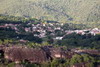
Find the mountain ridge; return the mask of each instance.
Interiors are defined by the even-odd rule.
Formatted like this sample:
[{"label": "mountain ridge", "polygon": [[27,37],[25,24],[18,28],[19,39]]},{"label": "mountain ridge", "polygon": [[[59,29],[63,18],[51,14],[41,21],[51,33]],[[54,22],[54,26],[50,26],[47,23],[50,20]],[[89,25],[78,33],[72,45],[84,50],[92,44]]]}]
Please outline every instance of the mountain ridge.
[{"label": "mountain ridge", "polygon": [[41,0],[43,1],[39,0],[14,0],[0,0],[0,14],[11,15],[17,16],[32,17],[45,20],[52,20],[64,22],[74,21],[79,22],[99,22],[100,20],[100,1],[98,0],[75,0],[77,1],[69,0]]}]

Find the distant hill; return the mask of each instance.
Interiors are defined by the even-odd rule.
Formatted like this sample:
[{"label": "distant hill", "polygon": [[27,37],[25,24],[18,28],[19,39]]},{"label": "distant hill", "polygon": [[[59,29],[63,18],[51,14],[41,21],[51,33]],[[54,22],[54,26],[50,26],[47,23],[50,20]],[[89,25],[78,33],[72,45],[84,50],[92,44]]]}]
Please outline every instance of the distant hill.
[{"label": "distant hill", "polygon": [[100,20],[100,0],[0,0],[0,14],[11,15],[17,16],[32,17],[39,19],[48,20],[52,20],[65,22],[69,21],[84,22],[99,22]]}]

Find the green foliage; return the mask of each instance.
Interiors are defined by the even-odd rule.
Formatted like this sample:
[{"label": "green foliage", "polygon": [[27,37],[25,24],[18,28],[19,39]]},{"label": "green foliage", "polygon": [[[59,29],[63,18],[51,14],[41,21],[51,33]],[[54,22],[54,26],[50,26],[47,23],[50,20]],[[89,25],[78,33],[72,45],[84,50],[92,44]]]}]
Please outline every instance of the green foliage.
[{"label": "green foliage", "polygon": [[13,40],[11,39],[7,39],[1,40],[0,38],[0,45],[4,44],[8,44],[13,42]]},{"label": "green foliage", "polygon": [[51,67],[50,62],[43,62],[42,64],[41,62],[41,67]]},{"label": "green foliage", "polygon": [[91,56],[90,56],[87,54],[82,54],[83,60],[85,62],[95,62],[95,59]]},{"label": "green foliage", "polygon": [[0,40],[0,45],[4,44],[2,43],[4,42]]},{"label": "green foliage", "polygon": [[12,38],[12,40],[15,36],[16,38],[16,34],[17,35],[15,31],[10,28],[9,29],[7,28],[4,29],[0,28],[0,39],[5,39]]},{"label": "green foliage", "polygon": [[99,43],[100,45],[100,39],[99,41],[100,35],[98,35],[94,36],[89,34],[90,35],[81,35],[73,33],[73,34],[68,35],[67,37],[67,35],[59,42],[61,43],[57,42],[54,44],[64,45],[68,47],[68,46],[71,47],[77,47],[86,48],[99,49],[100,47]]},{"label": "green foliage", "polygon": [[70,66],[70,59],[66,59],[66,61],[63,65],[64,67],[69,66]]},{"label": "green foliage", "polygon": [[10,63],[6,66],[9,67],[14,67],[15,65],[15,63],[13,62],[11,63]]},{"label": "green foliage", "polygon": [[90,62],[85,65],[88,67],[94,67],[94,64],[91,62]]},{"label": "green foliage", "polygon": [[59,61],[56,59],[54,59],[51,63],[51,67],[58,67]]},{"label": "green foliage", "polygon": [[70,63],[72,65],[73,65],[77,63],[82,63],[83,62],[82,57],[81,55],[76,54],[71,58]]},{"label": "green foliage", "polygon": [[6,23],[6,22],[9,23],[13,23],[11,22],[16,23],[29,21],[23,17],[17,17],[13,16],[5,15],[0,14],[0,22],[3,23],[1,22]]},{"label": "green foliage", "polygon": [[54,59],[51,63],[51,67],[63,67],[64,65],[63,66],[64,60],[62,59]]},{"label": "green foliage", "polygon": [[36,18],[42,19],[45,20],[55,20],[64,22],[69,21],[74,21],[75,23],[78,22],[94,22],[98,23],[96,22],[100,21],[100,16],[98,15],[100,15],[99,11],[100,9],[99,5],[100,7],[100,3],[99,0],[82,0],[84,1],[78,0],[74,0],[76,1],[70,0],[62,0],[64,1],[60,0],[36,0],[37,1],[33,0],[20,0],[22,1],[18,0],[2,0],[4,1],[0,1],[0,12],[1,14],[5,14],[19,16],[29,17],[30,16]]}]

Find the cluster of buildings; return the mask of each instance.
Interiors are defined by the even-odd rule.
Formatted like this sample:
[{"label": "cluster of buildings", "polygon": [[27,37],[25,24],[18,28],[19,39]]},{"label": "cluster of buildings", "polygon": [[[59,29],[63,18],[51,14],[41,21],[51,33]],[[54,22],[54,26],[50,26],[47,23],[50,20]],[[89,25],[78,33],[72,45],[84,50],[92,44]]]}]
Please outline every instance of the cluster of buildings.
[{"label": "cluster of buildings", "polygon": [[100,34],[100,29],[96,28],[92,29],[88,29],[82,30],[71,30],[67,31],[66,30],[67,34],[70,34],[74,33],[83,35],[88,34],[94,35],[95,37],[96,34]]},{"label": "cluster of buildings", "polygon": [[[16,31],[16,33],[20,33],[21,30],[24,30],[24,32],[29,33],[33,33],[33,35],[38,37],[41,38],[47,37],[47,35],[53,36],[55,38],[53,39],[62,40],[65,35],[68,35],[73,33],[80,34],[81,35],[90,34],[95,36],[96,34],[100,34],[100,29],[97,28],[91,29],[75,30],[67,30],[63,29],[64,25],[63,23],[59,24],[61,23],[36,23],[38,24],[30,23],[26,23],[25,25],[25,22],[23,26],[23,24],[8,24],[6,23],[5,25],[1,25],[0,28],[9,28],[9,27]],[[58,32],[62,33],[61,34],[60,36]]]}]

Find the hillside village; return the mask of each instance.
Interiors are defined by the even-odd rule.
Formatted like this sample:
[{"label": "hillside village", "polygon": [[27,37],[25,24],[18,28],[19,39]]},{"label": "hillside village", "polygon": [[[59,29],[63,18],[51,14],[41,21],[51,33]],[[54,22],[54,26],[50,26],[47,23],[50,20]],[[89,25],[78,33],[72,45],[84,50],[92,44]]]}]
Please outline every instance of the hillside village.
[{"label": "hillside village", "polygon": [[0,67],[100,67],[100,0],[0,0]]},{"label": "hillside village", "polygon": [[10,23],[8,24],[6,23],[2,25],[0,25],[0,28],[9,28],[7,29],[12,28],[10,29],[15,30],[15,32],[20,34],[21,29],[22,30],[27,33],[28,32],[29,33],[33,33],[33,35],[37,37],[42,38],[46,37],[47,35],[51,35],[55,38],[54,39],[62,40],[64,37],[65,36],[73,33],[83,35],[90,34],[94,36],[97,34],[100,34],[100,29],[96,28],[92,29],[86,29],[80,30],[78,29],[74,30],[68,29],[64,29],[64,25],[66,24],[62,23],[37,23],[35,24],[31,22],[29,23],[24,23],[24,25],[20,24],[22,23],[17,23],[13,24],[12,22],[12,24]]},{"label": "hillside village", "polygon": [[[99,67],[100,65],[100,29],[98,28],[85,28],[83,24],[81,29],[81,25],[76,25],[69,23],[61,23],[53,21],[41,22],[43,21],[34,20],[22,22],[20,21],[7,21],[1,20],[0,23],[0,63],[2,66],[3,67],[7,66],[12,65],[12,67],[43,67],[46,65],[47,65],[46,67],[84,67]],[[28,65],[33,65],[31,66],[26,66]],[[38,66],[33,66],[36,65]]]}]

